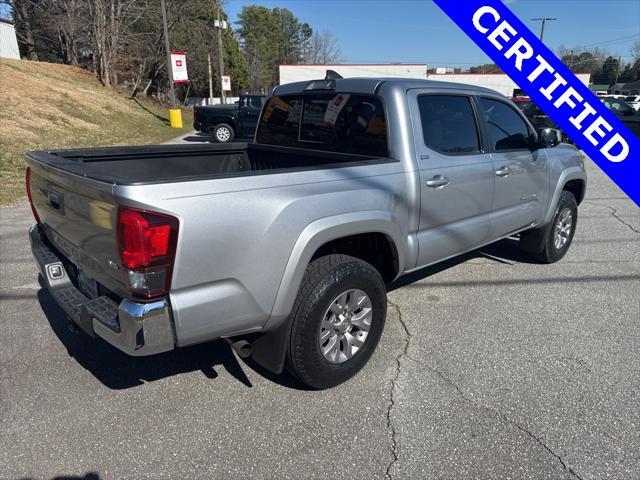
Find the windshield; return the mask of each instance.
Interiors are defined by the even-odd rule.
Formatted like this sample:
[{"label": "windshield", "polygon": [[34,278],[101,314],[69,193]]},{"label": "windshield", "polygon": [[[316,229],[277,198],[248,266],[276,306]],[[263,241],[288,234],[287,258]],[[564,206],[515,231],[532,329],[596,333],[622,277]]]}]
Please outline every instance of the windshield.
[{"label": "windshield", "polygon": [[640,97],[636,96],[629,96],[625,98],[625,101],[630,102],[637,102]]},{"label": "windshield", "polygon": [[608,108],[615,112],[624,113],[633,110],[630,106],[623,102],[619,100],[611,98],[607,98],[602,100]]}]

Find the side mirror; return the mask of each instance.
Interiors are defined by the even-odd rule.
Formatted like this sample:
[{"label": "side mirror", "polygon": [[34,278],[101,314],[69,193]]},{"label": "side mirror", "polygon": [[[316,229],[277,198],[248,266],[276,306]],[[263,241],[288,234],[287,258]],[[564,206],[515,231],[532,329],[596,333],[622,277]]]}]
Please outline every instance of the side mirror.
[{"label": "side mirror", "polygon": [[560,130],[551,128],[543,128],[537,130],[538,138],[538,144],[539,148],[552,148],[562,143],[562,134]]}]

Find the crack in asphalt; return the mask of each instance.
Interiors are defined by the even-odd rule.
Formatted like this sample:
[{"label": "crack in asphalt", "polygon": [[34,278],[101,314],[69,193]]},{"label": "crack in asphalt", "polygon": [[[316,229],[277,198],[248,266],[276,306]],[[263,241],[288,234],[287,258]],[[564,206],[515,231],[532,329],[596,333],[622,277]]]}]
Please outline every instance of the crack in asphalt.
[{"label": "crack in asphalt", "polygon": [[405,341],[401,352],[395,357],[396,365],[396,370],[394,376],[391,381],[391,388],[389,398],[389,403],[386,414],[386,425],[391,435],[391,452],[392,458],[386,469],[385,474],[388,479],[392,479],[391,471],[393,467],[399,460],[397,449],[398,448],[397,437],[397,433],[392,421],[392,412],[395,406],[395,393],[401,369],[401,358],[407,356],[411,335],[402,317],[402,314],[398,305],[388,300],[388,304],[396,310],[398,318],[403,330]]},{"label": "crack in asphalt", "polygon": [[424,367],[433,373],[455,390],[461,398],[475,407],[486,411],[512,425],[520,431],[525,434],[533,440],[559,461],[564,470],[569,473],[575,478],[579,480],[585,480],[585,478],[576,473],[573,468],[566,464],[562,456],[556,453],[537,436],[533,433],[515,421],[511,419],[505,414],[493,408],[479,404],[463,392],[460,387],[442,372],[423,362],[414,358],[409,355],[405,355],[408,359]]},{"label": "crack in asphalt", "polygon": [[617,213],[617,209],[609,205],[602,203],[594,202],[590,200],[586,200],[584,202],[592,205],[601,206],[606,208],[610,210],[610,215],[612,216],[624,225],[634,232],[640,234],[640,231],[620,217],[619,217]]}]

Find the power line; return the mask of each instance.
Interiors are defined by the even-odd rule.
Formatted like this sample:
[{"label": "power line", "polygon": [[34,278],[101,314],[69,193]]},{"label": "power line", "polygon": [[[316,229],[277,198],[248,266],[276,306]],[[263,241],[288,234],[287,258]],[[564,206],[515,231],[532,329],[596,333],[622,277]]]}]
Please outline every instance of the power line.
[{"label": "power line", "polygon": [[635,38],[640,38],[640,34],[635,34],[627,36],[598,42],[578,47],[576,47],[576,50],[581,50],[595,46],[610,45],[620,42],[621,43],[631,40]]}]

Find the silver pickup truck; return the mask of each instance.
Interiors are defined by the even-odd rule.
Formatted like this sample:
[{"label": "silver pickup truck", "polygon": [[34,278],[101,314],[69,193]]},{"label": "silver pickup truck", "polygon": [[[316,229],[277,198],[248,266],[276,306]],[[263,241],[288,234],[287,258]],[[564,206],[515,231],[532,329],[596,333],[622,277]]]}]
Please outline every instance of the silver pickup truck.
[{"label": "silver pickup truck", "polygon": [[37,223],[30,230],[31,245],[45,286],[70,319],[68,324],[107,341],[130,355],[148,355],[224,337],[237,352],[278,373],[285,368],[312,388],[330,388],[352,377],[370,359],[383,330],[386,314],[386,286],[402,275],[516,234],[522,247],[541,262],[556,262],[566,254],[576,229],[577,207],[585,195],[586,177],[582,157],[573,146],[559,143],[559,132],[547,129],[536,132],[514,104],[495,92],[477,87],[423,80],[332,78],[277,86],[263,108],[253,143],[214,145],[174,145],[28,152],[27,190]]}]

